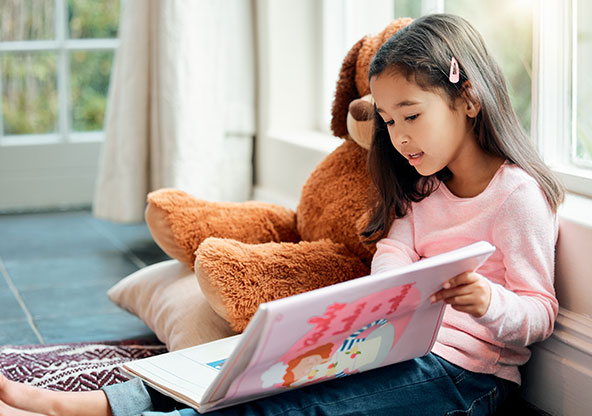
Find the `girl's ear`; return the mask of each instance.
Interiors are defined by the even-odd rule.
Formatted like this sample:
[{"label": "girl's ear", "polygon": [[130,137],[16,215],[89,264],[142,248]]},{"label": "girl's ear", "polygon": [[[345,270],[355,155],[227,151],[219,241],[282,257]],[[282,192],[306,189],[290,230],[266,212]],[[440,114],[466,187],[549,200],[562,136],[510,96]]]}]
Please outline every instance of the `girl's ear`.
[{"label": "girl's ear", "polygon": [[463,108],[467,116],[471,118],[476,118],[482,108],[474,92],[471,82],[468,80],[464,82],[462,87],[462,91],[461,95],[465,103]]}]

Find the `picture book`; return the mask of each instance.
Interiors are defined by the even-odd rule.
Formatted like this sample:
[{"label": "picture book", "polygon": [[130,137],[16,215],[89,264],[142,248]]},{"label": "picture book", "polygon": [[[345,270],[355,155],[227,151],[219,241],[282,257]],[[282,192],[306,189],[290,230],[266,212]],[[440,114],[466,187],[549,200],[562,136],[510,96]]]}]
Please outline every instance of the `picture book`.
[{"label": "picture book", "polygon": [[242,334],[189,348],[123,364],[123,372],[142,378],[150,386],[194,408],[201,413],[279,393],[295,388],[384,366],[428,354],[435,342],[445,309],[444,302],[431,303],[429,297],[441,288],[445,281],[463,272],[476,270],[496,250],[491,244],[483,241],[419,261],[390,271],[367,276],[285,298],[262,304]]}]

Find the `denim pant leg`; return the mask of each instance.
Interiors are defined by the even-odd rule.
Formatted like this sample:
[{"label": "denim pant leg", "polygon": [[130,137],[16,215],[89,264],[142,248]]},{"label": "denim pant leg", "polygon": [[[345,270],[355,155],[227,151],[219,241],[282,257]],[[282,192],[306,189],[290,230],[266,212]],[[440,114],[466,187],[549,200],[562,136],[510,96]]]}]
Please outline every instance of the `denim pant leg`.
[{"label": "denim pant leg", "polygon": [[490,415],[500,406],[517,384],[489,375],[470,372],[452,364],[433,354],[427,356],[358,374],[321,383],[247,403],[208,413],[212,415],[263,415],[267,416],[284,415],[327,415],[375,415],[424,415],[428,416],[449,415]]},{"label": "denim pant leg", "polygon": [[149,394],[143,383],[140,379],[136,378],[123,383],[106,386],[102,388],[107,397],[113,416],[138,416],[143,412],[153,409],[151,396]]},{"label": "denim pant leg", "polygon": [[[135,378],[126,382],[103,387],[102,389],[107,397],[113,416],[150,416],[154,415],[185,416],[195,416],[200,415],[191,408],[186,408],[186,405],[178,402],[145,385],[139,378]],[[160,412],[165,409],[167,412]]]},{"label": "denim pant leg", "polygon": [[[503,402],[516,384],[490,375],[470,372],[452,364],[433,354],[427,356],[358,374],[292,390],[284,393],[208,413],[210,415],[263,415],[267,416],[284,415],[340,415],[414,415],[449,415],[453,416],[470,415],[476,416],[492,414]],[[155,405],[153,410],[169,412],[175,408],[179,408],[182,416],[198,414],[180,404],[173,407],[168,402],[165,406]],[[135,416],[141,413],[117,413],[111,404],[115,416]],[[154,403],[158,393],[148,387]]]}]

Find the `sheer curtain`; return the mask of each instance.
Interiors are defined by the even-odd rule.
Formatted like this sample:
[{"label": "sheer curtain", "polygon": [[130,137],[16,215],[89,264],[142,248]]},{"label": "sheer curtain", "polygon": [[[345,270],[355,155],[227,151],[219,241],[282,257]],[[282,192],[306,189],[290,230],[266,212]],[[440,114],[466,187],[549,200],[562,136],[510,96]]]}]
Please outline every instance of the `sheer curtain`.
[{"label": "sheer curtain", "polygon": [[173,0],[127,0],[122,14],[120,30],[120,46],[116,55],[111,81],[105,124],[106,137],[102,152],[93,208],[94,216],[120,222],[140,221],[143,217],[146,194],[152,190],[164,187],[175,187],[207,200],[238,201],[250,198],[252,182],[252,142],[255,129],[255,72],[253,14],[250,0],[205,0],[195,1]]}]

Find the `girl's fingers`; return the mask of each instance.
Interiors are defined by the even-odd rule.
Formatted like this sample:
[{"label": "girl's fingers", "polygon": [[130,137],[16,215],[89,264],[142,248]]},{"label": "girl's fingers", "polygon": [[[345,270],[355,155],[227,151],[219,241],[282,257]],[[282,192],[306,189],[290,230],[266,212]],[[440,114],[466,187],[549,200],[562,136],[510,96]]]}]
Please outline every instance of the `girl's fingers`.
[{"label": "girl's fingers", "polygon": [[465,295],[451,297],[444,300],[444,302],[450,305],[454,309],[461,312],[465,312],[477,317],[483,316],[486,312],[488,307],[489,302],[485,302],[485,300],[474,296],[471,294]]},{"label": "girl's fingers", "polygon": [[458,294],[458,295],[447,297],[449,298],[444,299],[444,302],[451,305],[452,306],[465,306],[474,305],[476,302],[476,297],[471,294]]},{"label": "girl's fingers", "polygon": [[469,285],[464,285],[462,286],[456,287],[449,289],[442,289],[431,296],[430,300],[434,303],[440,300],[446,300],[452,297],[470,294],[475,290]]},{"label": "girl's fingers", "polygon": [[480,275],[473,273],[466,272],[458,275],[450,279],[443,284],[443,289],[447,289],[456,287],[460,285],[465,285],[473,283],[479,279]]},{"label": "girl's fingers", "polygon": [[477,273],[462,273],[447,281],[443,286],[444,288],[435,293],[430,297],[430,301],[434,303],[441,300],[450,305],[456,310],[468,313],[476,317],[482,316],[487,310],[489,306],[491,294],[491,289],[488,281],[484,277]]}]

